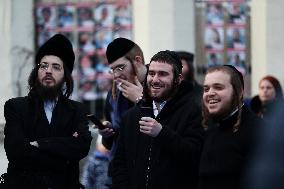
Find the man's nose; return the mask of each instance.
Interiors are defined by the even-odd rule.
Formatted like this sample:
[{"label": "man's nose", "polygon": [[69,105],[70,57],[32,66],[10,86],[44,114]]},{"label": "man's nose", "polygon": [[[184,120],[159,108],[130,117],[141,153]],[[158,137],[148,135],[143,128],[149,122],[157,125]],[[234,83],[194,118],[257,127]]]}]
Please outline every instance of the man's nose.
[{"label": "man's nose", "polygon": [[208,92],[208,95],[212,96],[216,94],[216,91],[214,89],[210,88]]},{"label": "man's nose", "polygon": [[155,74],[152,79],[154,81],[159,81],[159,79],[158,74]]},{"label": "man's nose", "polygon": [[53,69],[52,70],[52,66],[48,66],[46,70],[46,73],[51,73]]}]

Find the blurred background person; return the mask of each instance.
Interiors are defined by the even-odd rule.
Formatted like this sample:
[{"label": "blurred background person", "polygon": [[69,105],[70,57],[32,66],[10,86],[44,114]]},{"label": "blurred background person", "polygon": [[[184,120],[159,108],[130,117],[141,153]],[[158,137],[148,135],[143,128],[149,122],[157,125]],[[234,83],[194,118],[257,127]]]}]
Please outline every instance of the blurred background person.
[{"label": "blurred background person", "polygon": [[194,54],[189,52],[183,51],[176,51],[176,53],[179,57],[182,63],[182,75],[184,80],[188,82],[193,86],[193,90],[192,90],[195,97],[197,98],[196,100],[201,106],[201,99],[203,91],[203,87],[196,81],[194,75],[195,71],[194,66]]},{"label": "blurred background person", "polygon": [[109,162],[109,151],[103,146],[101,142],[102,138],[101,135],[98,135],[95,146],[95,150],[92,151],[88,156],[88,158],[84,167],[81,179],[82,184],[84,185],[85,189],[107,189],[106,183],[107,173]]},{"label": "blurred background person", "polygon": [[284,141],[284,122],[283,118],[284,112],[284,101],[280,99],[270,111],[269,115],[265,117],[265,121],[268,125],[260,130],[260,137],[258,143],[258,147],[255,153],[253,158],[250,163],[250,168],[248,172],[247,179],[242,188],[247,189],[280,189],[284,188],[284,168],[284,153],[283,149]]},{"label": "blurred background person", "polygon": [[265,117],[273,108],[276,104],[278,102],[283,99],[283,93],[282,88],[279,81],[274,77],[270,75],[267,75],[260,80],[259,85],[259,94],[255,96],[251,99],[250,106],[251,110],[257,115],[261,117]]}]

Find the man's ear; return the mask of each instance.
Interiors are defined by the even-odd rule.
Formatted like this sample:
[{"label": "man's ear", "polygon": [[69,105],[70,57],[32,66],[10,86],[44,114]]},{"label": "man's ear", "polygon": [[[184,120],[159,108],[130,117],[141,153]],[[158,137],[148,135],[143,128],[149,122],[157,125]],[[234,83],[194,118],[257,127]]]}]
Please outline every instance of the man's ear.
[{"label": "man's ear", "polygon": [[183,78],[182,74],[179,74],[177,80],[178,84],[180,84],[183,79]]},{"label": "man's ear", "polygon": [[184,77],[181,73],[180,75],[179,78],[180,76],[180,81],[184,80]]}]

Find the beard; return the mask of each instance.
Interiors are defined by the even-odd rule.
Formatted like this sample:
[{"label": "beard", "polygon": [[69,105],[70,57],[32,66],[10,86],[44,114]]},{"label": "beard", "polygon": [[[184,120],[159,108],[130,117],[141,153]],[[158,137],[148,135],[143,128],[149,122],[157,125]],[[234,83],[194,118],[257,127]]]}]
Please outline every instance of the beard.
[{"label": "beard", "polygon": [[53,86],[45,86],[41,84],[37,78],[36,85],[36,90],[38,94],[44,102],[45,101],[56,101],[57,97],[62,94],[62,90],[64,83],[64,81],[62,80],[58,82],[58,83]]},{"label": "beard", "polygon": [[209,113],[209,111],[206,106],[206,113],[210,119],[214,120],[215,121],[219,121],[224,119],[228,116],[235,110],[236,110],[237,107],[233,101],[230,101],[230,102],[226,104],[221,108],[219,112],[213,113]]},{"label": "beard", "polygon": [[[172,84],[169,86],[168,87],[166,86],[164,91],[163,91],[158,94],[154,94],[156,93],[151,92],[151,84],[147,84],[147,89],[148,87],[147,91],[148,95],[153,101],[158,102],[162,102],[167,100],[173,96],[175,95],[173,94],[175,94],[177,90],[177,86],[176,86],[173,81]],[[154,83],[153,85],[155,85]]]}]

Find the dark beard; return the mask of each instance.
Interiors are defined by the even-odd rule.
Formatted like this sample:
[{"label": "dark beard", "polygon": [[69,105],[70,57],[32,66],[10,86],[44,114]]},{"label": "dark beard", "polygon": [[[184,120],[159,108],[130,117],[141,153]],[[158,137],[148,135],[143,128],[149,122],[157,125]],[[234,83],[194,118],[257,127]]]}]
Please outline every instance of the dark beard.
[{"label": "dark beard", "polygon": [[176,94],[178,87],[178,85],[174,82],[173,81],[171,89],[168,90],[164,92],[162,96],[158,97],[153,96],[150,91],[150,87],[152,86],[147,86],[148,95],[153,101],[158,102],[163,102],[170,99],[172,97]]},{"label": "dark beard", "polygon": [[219,121],[224,119],[228,117],[233,111],[237,109],[237,106],[233,104],[233,102],[231,102],[231,103],[226,105],[226,106],[222,108],[223,110],[223,111],[216,114],[210,115],[208,111],[207,109],[207,111],[210,118],[211,119],[214,121],[219,122]]},{"label": "dark beard", "polygon": [[62,79],[59,83],[51,87],[42,85],[37,79],[36,84],[36,89],[37,93],[41,98],[44,101],[56,101],[57,97],[62,94],[62,88],[64,83]]}]

